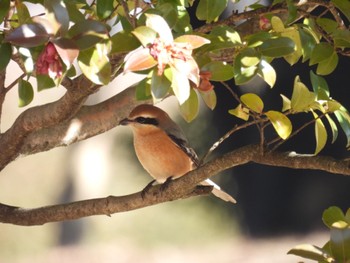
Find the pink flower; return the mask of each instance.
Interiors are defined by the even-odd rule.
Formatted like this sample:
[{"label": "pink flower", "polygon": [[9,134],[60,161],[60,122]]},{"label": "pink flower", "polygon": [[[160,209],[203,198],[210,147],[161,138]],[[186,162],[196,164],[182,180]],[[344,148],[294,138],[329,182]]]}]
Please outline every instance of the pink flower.
[{"label": "pink flower", "polygon": [[36,73],[38,74],[45,75],[49,75],[52,79],[58,78],[62,76],[62,63],[59,56],[57,51],[53,43],[49,42],[39,56],[36,63]]}]

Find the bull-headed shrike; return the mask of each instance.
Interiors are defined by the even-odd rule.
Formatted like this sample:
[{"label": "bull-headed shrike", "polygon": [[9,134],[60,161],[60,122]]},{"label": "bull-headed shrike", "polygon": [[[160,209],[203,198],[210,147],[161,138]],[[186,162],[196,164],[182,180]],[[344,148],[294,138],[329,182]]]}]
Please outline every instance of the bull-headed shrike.
[{"label": "bull-headed shrike", "polygon": [[[163,183],[170,179],[175,179],[184,175],[197,167],[199,162],[198,157],[193,149],[189,147],[188,142],[181,129],[169,116],[168,114],[159,108],[151,105],[144,104],[138,106],[132,110],[128,118],[123,119],[119,125],[127,125],[131,127],[134,135],[134,146],[137,157],[144,168],[158,183]],[[235,199],[225,192],[217,185],[208,178],[200,184],[213,186],[212,193],[216,196],[225,201],[236,203]]]}]

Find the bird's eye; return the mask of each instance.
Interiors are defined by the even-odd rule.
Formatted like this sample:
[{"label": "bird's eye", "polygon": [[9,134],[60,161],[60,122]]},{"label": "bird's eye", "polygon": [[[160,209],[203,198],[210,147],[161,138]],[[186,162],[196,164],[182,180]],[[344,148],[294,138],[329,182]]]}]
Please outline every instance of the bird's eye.
[{"label": "bird's eye", "polygon": [[138,117],[134,120],[137,122],[141,124],[145,124],[157,126],[159,124],[157,120],[158,119],[152,118],[142,117]]},{"label": "bird's eye", "polygon": [[143,124],[147,123],[147,119],[143,117],[138,117],[134,120],[137,120],[135,121],[141,124]]}]

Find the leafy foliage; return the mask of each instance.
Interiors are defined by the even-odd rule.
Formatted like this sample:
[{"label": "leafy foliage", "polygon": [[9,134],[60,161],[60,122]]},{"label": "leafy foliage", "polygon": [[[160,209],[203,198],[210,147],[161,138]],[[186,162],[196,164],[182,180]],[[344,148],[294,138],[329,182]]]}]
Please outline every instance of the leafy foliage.
[{"label": "leafy foliage", "polygon": [[350,209],[347,210],[345,215],[340,208],[333,206],[325,210],[322,217],[324,223],[330,230],[330,240],[321,248],[313,245],[307,244],[299,245],[290,250],[287,254],[291,254],[323,263],[324,262],[349,262],[350,258]]}]

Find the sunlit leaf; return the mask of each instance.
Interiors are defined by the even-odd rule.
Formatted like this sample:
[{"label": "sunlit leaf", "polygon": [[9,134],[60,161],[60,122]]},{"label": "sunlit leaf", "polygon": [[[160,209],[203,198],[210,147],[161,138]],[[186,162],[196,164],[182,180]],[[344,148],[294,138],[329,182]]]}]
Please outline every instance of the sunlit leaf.
[{"label": "sunlit leaf", "polygon": [[189,97],[190,95],[190,88],[189,81],[186,75],[179,71],[175,68],[171,67],[172,75],[172,84],[171,86],[178,101],[181,106]]},{"label": "sunlit leaf", "polygon": [[276,72],[272,66],[267,62],[265,60],[261,60],[259,64],[258,70],[257,72],[260,77],[272,88],[275,84],[277,77]]},{"label": "sunlit leaf", "polygon": [[213,21],[223,12],[227,5],[228,1],[229,0],[200,0],[196,10],[196,15],[199,20],[204,20],[208,23]]},{"label": "sunlit leaf", "polygon": [[291,109],[296,112],[308,111],[314,102],[316,98],[316,96],[313,92],[309,91],[307,87],[301,82],[300,83],[299,77],[296,77],[294,84],[292,96],[291,101]]},{"label": "sunlit leaf", "polygon": [[57,51],[60,57],[67,67],[68,68],[71,66],[74,61],[78,56],[79,52],[79,50],[74,41],[71,40],[66,38],[57,38],[59,39],[55,39],[51,42],[54,44]]},{"label": "sunlit leaf", "polygon": [[282,113],[277,111],[272,111],[272,110],[265,113],[268,118],[272,124],[277,133],[281,138],[285,140],[286,139],[289,137],[292,131],[292,124],[288,117]]},{"label": "sunlit leaf", "polygon": [[288,251],[288,254],[291,254],[305,258],[322,262],[327,262],[331,263],[336,261],[324,250],[316,246],[308,244],[301,244]]},{"label": "sunlit leaf", "polygon": [[145,48],[146,47],[150,44],[152,44],[157,36],[157,32],[151,28],[146,26],[141,26],[136,28],[132,31],[132,35],[133,33]]},{"label": "sunlit leaf", "polygon": [[251,110],[257,113],[262,113],[264,106],[264,104],[260,97],[254,93],[246,93],[241,96],[240,99],[244,105],[250,109]]},{"label": "sunlit leaf", "polygon": [[108,52],[106,44],[102,43],[97,45],[93,48],[88,49],[80,52],[78,58],[78,62],[79,66],[86,77],[96,84],[101,85],[105,85],[109,83],[111,76],[111,65],[108,56]]},{"label": "sunlit leaf", "polygon": [[314,154],[316,155],[323,149],[326,144],[328,135],[325,127],[322,121],[314,111],[312,111],[313,115],[316,120],[315,121],[315,129],[316,147],[315,152]]},{"label": "sunlit leaf", "polygon": [[236,108],[228,110],[229,114],[233,115],[243,120],[247,121],[249,118],[249,109],[248,109],[241,104],[239,104]]},{"label": "sunlit leaf", "polygon": [[158,33],[160,38],[165,42],[171,42],[173,41],[173,37],[170,29],[167,23],[161,16],[153,14],[146,14],[147,19],[146,20],[146,26],[149,27]]},{"label": "sunlit leaf", "polygon": [[333,20],[328,18],[321,17],[317,19],[316,20],[317,24],[325,31],[328,33],[331,33],[335,31],[338,27],[338,26],[337,22]]},{"label": "sunlit leaf", "polygon": [[206,44],[209,44],[210,42],[211,41],[203,37],[195,35],[183,35],[181,36],[176,38],[174,41],[175,42],[189,43],[191,45],[192,49],[195,49],[200,47]]},{"label": "sunlit leaf", "polygon": [[305,27],[300,27],[299,32],[301,43],[302,55],[303,57],[302,62],[304,62],[310,59],[312,52],[317,43],[317,39],[314,36],[313,32],[309,28]]},{"label": "sunlit leaf", "polygon": [[199,103],[198,96],[195,90],[193,89],[190,90],[190,95],[186,101],[184,103],[180,104],[180,110],[181,114],[186,121],[189,122],[190,122],[197,117],[199,110]]},{"label": "sunlit leaf", "polygon": [[291,103],[290,99],[285,96],[282,94],[279,95],[282,97],[282,101],[283,105],[282,108],[282,112],[284,112],[291,109]]},{"label": "sunlit leaf", "polygon": [[53,24],[58,24],[57,26],[57,30],[60,30],[61,33],[64,34],[66,33],[69,27],[70,19],[64,1],[60,0],[44,0],[44,5],[48,12],[47,16],[49,21]]},{"label": "sunlit leaf", "polygon": [[333,223],[331,228],[330,235],[330,248],[332,252],[332,255],[336,258],[338,262],[348,262],[350,258],[350,249],[349,251],[350,243],[350,227],[348,223],[344,221],[336,221],[338,222]]},{"label": "sunlit leaf", "polygon": [[30,82],[26,81],[27,80],[20,79],[18,83],[18,91],[19,101],[18,105],[19,107],[23,107],[27,105],[33,100],[34,94],[33,88]]},{"label": "sunlit leaf", "polygon": [[50,36],[42,26],[38,24],[32,23],[34,24],[25,24],[18,27],[7,35],[6,35],[5,39],[6,41],[18,46],[25,47],[33,47],[38,46],[47,42]]},{"label": "sunlit leaf", "polygon": [[244,49],[241,53],[241,62],[244,67],[256,66],[256,65],[260,63],[261,58],[261,54],[254,49],[252,48],[246,48],[248,49]]},{"label": "sunlit leaf", "polygon": [[158,63],[150,54],[148,49],[139,49],[132,52],[128,54],[129,55],[125,58],[126,60],[124,67],[124,72],[131,71],[140,71],[148,69],[154,67]]},{"label": "sunlit leaf", "polygon": [[343,212],[340,208],[335,206],[332,206],[328,208],[323,212],[322,219],[325,225],[331,228],[334,223],[338,221],[346,221],[346,219]]}]

